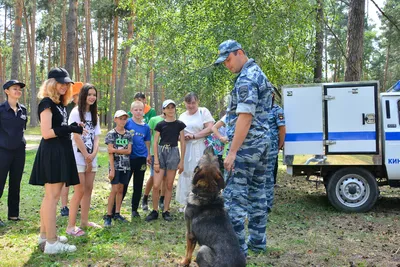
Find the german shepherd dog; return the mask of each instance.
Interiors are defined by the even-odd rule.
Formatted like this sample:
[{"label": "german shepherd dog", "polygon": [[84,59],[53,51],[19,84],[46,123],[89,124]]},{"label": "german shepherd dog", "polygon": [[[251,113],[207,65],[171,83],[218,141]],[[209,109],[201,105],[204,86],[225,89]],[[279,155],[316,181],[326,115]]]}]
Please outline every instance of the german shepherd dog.
[{"label": "german shepherd dog", "polygon": [[228,215],[224,208],[224,203],[223,198],[220,192],[225,186],[224,180],[220,171],[218,162],[216,157],[209,153],[205,153],[200,160],[195,172],[192,183],[193,187],[188,199],[188,203],[185,210],[186,232],[186,253],[185,258],[181,261],[181,265],[185,266],[189,266],[197,242],[201,245],[196,258],[196,262],[199,267],[239,267],[246,266],[246,260],[244,255],[240,249],[239,244]]}]

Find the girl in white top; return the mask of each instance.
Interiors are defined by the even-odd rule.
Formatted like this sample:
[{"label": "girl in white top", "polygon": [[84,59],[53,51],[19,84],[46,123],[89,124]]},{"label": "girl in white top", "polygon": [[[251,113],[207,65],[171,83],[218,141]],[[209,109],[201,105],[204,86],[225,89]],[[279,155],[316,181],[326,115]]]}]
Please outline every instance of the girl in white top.
[{"label": "girl in white top", "polygon": [[215,121],[207,108],[198,106],[199,102],[199,98],[195,93],[191,92],[185,96],[185,100],[186,112],[180,115],[179,119],[186,124],[186,128],[184,129],[186,144],[186,151],[184,159],[184,170],[179,177],[176,195],[176,199],[180,204],[185,205],[187,204],[187,199],[192,187],[192,181],[194,170],[206,147],[204,143],[205,137],[209,135],[211,132],[212,127]]},{"label": "girl in white top", "polygon": [[69,117],[69,123],[75,122],[80,123],[80,122],[84,123],[87,134],[81,135],[73,134],[72,138],[73,142],[73,149],[80,181],[80,184],[74,186],[74,194],[70,202],[69,222],[66,230],[67,234],[75,236],[80,236],[84,234],[84,231],[80,228],[76,226],[76,218],[79,206],[81,203],[81,227],[102,227],[94,223],[88,221],[88,217],[94,180],[97,169],[97,154],[99,147],[99,136],[101,132],[99,119],[97,113],[97,90],[92,84],[85,84],[82,88],[79,94],[78,106],[73,109]]}]

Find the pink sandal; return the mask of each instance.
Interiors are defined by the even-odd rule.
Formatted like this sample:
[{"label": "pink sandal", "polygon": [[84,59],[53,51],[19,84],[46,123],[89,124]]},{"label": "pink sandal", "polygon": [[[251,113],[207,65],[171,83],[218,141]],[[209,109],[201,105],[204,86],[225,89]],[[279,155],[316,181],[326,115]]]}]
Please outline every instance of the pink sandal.
[{"label": "pink sandal", "polygon": [[85,235],[85,233],[81,228],[77,227],[76,227],[72,230],[66,230],[66,232],[67,234],[72,236],[79,237],[83,235]]}]

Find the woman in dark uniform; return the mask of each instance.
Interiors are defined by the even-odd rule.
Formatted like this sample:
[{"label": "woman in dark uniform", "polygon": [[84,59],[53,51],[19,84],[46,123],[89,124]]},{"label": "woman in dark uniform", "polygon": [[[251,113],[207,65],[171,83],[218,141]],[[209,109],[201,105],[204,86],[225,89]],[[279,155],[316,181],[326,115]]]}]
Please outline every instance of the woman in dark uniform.
[{"label": "woman in dark uniform", "polygon": [[[21,220],[19,216],[20,190],[20,185],[24,168],[25,160],[25,147],[24,130],[26,129],[27,117],[26,107],[18,103],[18,99],[22,96],[22,90],[25,86],[25,84],[16,80],[8,80],[3,86],[7,99],[5,102],[0,104],[0,199],[3,193],[7,175],[9,175],[8,202],[8,220],[15,221]],[[4,222],[0,218],[0,226],[5,226]]]},{"label": "woman in dark uniform", "polygon": [[40,211],[40,228],[39,245],[45,244],[44,249],[44,253],[49,254],[53,254],[76,251],[76,246],[67,244],[67,238],[64,236],[57,237],[56,228],[56,209],[63,185],[69,186],[79,184],[79,178],[78,174],[72,146],[71,137],[71,132],[82,134],[83,129],[82,126],[75,123],[70,125],[67,124],[67,117],[66,106],[71,97],[72,91],[71,87],[73,82],[70,78],[68,72],[62,68],[52,68],[48,74],[48,79],[44,81],[39,91],[38,96],[41,100],[38,108],[42,138],[36,156],[29,183],[33,185],[40,185],[44,186],[45,192]]}]

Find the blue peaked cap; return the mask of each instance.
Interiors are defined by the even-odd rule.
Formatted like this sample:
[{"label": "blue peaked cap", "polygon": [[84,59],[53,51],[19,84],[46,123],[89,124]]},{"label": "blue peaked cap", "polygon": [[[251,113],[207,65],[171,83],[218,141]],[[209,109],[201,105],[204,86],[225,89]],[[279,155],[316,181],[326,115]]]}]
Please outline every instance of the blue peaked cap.
[{"label": "blue peaked cap", "polygon": [[226,40],[219,45],[218,50],[219,55],[217,60],[213,63],[216,65],[221,63],[224,62],[231,52],[238,51],[236,50],[242,49],[242,47],[237,41],[233,40]]}]

